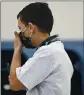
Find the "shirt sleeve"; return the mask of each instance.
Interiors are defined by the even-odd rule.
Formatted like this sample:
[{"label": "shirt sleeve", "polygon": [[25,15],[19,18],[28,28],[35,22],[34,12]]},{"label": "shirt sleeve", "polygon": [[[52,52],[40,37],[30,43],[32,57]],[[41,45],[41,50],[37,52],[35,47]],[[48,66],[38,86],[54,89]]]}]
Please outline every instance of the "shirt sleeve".
[{"label": "shirt sleeve", "polygon": [[24,85],[28,90],[30,90],[37,85],[43,81],[52,71],[54,67],[53,55],[48,51],[44,50],[40,50],[36,52],[33,57],[28,60],[27,61],[22,67],[16,68],[16,73],[17,77]]}]

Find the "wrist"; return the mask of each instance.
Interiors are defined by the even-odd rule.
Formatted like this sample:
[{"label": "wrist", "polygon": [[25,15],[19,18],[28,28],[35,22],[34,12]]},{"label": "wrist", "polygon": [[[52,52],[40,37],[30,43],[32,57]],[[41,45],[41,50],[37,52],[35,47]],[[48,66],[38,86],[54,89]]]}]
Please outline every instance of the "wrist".
[{"label": "wrist", "polygon": [[14,52],[22,52],[22,48],[20,47],[16,48],[14,48]]}]

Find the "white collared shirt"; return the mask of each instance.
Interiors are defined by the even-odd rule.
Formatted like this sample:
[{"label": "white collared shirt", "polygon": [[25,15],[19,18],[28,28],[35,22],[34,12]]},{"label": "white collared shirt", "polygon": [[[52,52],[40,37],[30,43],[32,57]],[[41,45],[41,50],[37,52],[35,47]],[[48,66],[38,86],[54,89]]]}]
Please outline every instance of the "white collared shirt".
[{"label": "white collared shirt", "polygon": [[26,95],[70,95],[71,87],[71,78],[73,73],[73,69],[72,64],[66,52],[65,52],[63,44],[62,45],[61,41],[55,41],[57,42],[53,42],[48,45],[42,46],[34,53],[33,57],[28,59],[24,65],[22,67],[16,68],[16,73],[17,77],[28,90],[27,91]]}]

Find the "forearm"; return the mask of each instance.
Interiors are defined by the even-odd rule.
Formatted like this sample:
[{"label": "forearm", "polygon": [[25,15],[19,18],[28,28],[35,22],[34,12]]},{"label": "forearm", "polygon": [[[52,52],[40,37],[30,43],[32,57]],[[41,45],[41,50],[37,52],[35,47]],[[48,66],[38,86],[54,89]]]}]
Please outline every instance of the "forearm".
[{"label": "forearm", "polygon": [[10,69],[9,82],[11,90],[18,91],[19,90],[23,90],[24,89],[24,85],[19,81],[17,76],[16,73],[16,68],[21,67],[21,55],[22,49],[22,45],[20,41],[19,36],[17,32],[13,33],[15,34],[14,45],[14,51],[12,60],[11,64]]},{"label": "forearm", "polygon": [[15,49],[14,52],[11,64],[10,71],[9,84],[10,82],[10,88],[15,91],[19,90],[24,89],[24,87],[19,81],[17,78],[16,73],[16,69],[17,67],[21,67],[21,49]]},{"label": "forearm", "polygon": [[21,49],[15,49],[14,52],[11,64],[10,71],[10,77],[12,75],[16,75],[16,69],[17,67],[21,67]]}]

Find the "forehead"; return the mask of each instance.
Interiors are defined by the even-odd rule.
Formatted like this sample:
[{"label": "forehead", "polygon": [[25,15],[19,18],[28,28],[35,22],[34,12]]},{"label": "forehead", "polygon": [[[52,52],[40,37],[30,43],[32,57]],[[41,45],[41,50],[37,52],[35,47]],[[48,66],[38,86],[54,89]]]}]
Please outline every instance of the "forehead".
[{"label": "forehead", "polygon": [[18,18],[18,27],[22,29],[26,28],[25,27],[25,24],[22,22],[20,18]]}]

